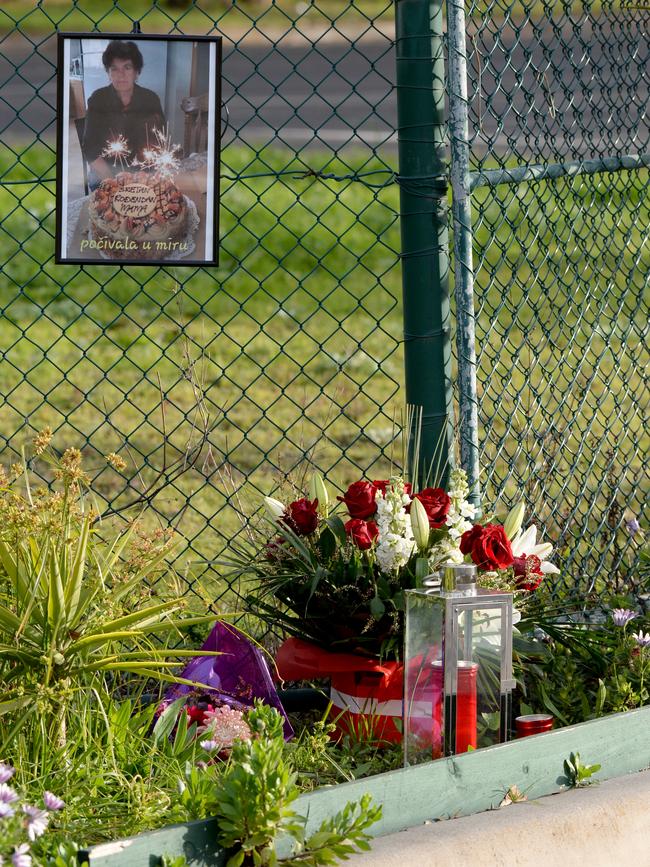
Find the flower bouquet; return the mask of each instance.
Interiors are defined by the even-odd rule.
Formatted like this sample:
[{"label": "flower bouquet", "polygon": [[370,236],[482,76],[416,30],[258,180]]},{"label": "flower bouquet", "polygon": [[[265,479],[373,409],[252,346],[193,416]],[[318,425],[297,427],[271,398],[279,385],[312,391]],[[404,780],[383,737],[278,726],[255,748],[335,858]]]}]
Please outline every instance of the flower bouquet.
[{"label": "flower bouquet", "polygon": [[387,660],[399,658],[403,634],[404,591],[422,585],[422,580],[446,562],[474,562],[483,584],[529,593],[537,588],[546,574],[560,571],[547,560],[553,550],[550,543],[538,544],[534,525],[523,531],[524,504],[513,507],[503,525],[490,520],[476,521],[476,509],[468,500],[467,478],[462,470],[451,471],[449,491],[431,486],[416,492],[401,478],[356,481],[333,502],[320,475],[311,478],[308,495],[286,504],[267,496],[264,504],[273,529],[252,551],[240,548],[228,562],[237,574],[253,575],[255,588],[248,598],[249,607],[262,619],[298,638],[337,653],[348,652]]}]

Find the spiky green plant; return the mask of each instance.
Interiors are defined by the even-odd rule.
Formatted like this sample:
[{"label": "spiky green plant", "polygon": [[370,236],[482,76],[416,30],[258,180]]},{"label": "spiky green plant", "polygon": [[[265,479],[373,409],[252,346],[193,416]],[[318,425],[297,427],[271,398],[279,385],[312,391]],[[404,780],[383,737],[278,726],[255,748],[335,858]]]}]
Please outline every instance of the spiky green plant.
[{"label": "spiky green plant", "polygon": [[0,748],[5,755],[14,734],[31,719],[45,736],[65,744],[68,719],[80,702],[96,701],[109,694],[116,680],[130,674],[160,682],[177,680],[174,672],[183,656],[197,656],[198,651],[164,647],[165,636],[178,635],[182,628],[214,617],[182,617],[183,597],[158,597],[147,579],[162,568],[175,543],[171,535],[162,532],[146,538],[139,534],[136,523],[110,533],[90,504],[79,452],[68,448],[55,470],[61,490],[32,492],[27,465],[13,469],[13,482],[1,486],[0,505],[0,712],[6,724]]}]

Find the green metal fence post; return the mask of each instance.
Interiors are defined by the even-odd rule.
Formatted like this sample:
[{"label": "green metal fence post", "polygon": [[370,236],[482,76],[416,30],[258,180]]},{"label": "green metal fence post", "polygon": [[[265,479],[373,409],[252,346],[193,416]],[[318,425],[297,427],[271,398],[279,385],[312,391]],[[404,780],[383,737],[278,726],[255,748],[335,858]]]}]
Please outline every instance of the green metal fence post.
[{"label": "green metal fence post", "polygon": [[404,321],[405,382],[407,403],[422,407],[422,424],[419,460],[421,478],[438,458],[445,464],[451,454],[452,412],[450,320],[448,288],[449,263],[447,219],[447,189],[445,159],[443,17],[441,0],[396,0],[396,69]]}]

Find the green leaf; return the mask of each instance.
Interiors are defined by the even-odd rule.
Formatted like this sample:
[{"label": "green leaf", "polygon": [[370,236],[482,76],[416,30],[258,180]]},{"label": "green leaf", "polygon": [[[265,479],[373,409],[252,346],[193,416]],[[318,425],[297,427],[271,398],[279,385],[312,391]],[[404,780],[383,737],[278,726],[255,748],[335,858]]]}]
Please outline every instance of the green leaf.
[{"label": "green leaf", "polygon": [[119,560],[123,551],[133,535],[137,525],[135,520],[126,531],[116,537],[111,546],[104,556],[95,556],[95,560],[98,568],[101,568],[102,573],[109,573],[113,571]]},{"label": "green leaf", "polygon": [[344,523],[339,516],[330,516],[325,522],[336,538],[341,545],[345,545],[347,541],[347,536]]},{"label": "green leaf", "polygon": [[71,644],[66,650],[70,653],[75,653],[81,650],[95,646],[99,646],[117,640],[133,639],[143,634],[137,630],[120,630],[118,631],[97,633],[85,636]]},{"label": "green leaf", "polygon": [[[145,625],[147,633],[152,633],[164,631],[180,630],[194,625],[198,625],[208,623],[215,624],[215,614],[213,614],[175,619],[166,619],[162,621]],[[142,624],[138,625],[143,628]]]},{"label": "green leaf", "polygon": [[603,710],[607,694],[607,689],[603,680],[599,678],[599,684],[596,697],[596,716],[600,716],[603,714]]},{"label": "green leaf", "polygon": [[307,849],[313,849],[320,848],[330,843],[334,835],[328,830],[319,830],[307,839]]},{"label": "green leaf", "polygon": [[66,581],[64,596],[65,608],[64,623],[70,625],[74,622],[79,608],[81,589],[84,575],[90,530],[90,517],[85,517],[77,546],[73,563]]},{"label": "green leaf", "polygon": [[307,601],[307,605],[316,591],[322,579],[328,576],[330,572],[319,564],[314,571],[310,585],[310,591]]},{"label": "green leaf", "polygon": [[48,622],[56,632],[62,620],[65,602],[61,571],[59,561],[55,551],[51,551],[49,557],[49,576],[48,599]]},{"label": "green leaf", "polygon": [[0,702],[0,715],[18,710],[30,704],[33,699],[31,696],[25,696],[20,698],[8,700]]},{"label": "green leaf", "polygon": [[405,611],[405,601],[404,592],[401,590],[394,595],[392,599],[392,603],[395,609],[399,611]]},{"label": "green leaf", "polygon": [[0,605],[0,629],[10,634],[11,638],[14,638],[20,626],[21,621],[12,611],[4,606]]},{"label": "green leaf", "polygon": [[389,583],[383,575],[379,575],[376,581],[377,593],[381,598],[386,599],[390,597],[391,592],[391,588]]},{"label": "green leaf", "polygon": [[244,863],[245,855],[246,854],[241,848],[240,850],[230,857],[226,863],[226,867],[240,867]]},{"label": "green leaf", "polygon": [[105,623],[98,631],[103,633],[121,630],[123,626],[137,625],[140,629],[151,625],[146,621],[151,620],[152,624],[159,621],[164,613],[177,610],[183,607],[183,602],[180,600],[171,600],[156,605],[141,609],[130,614]]},{"label": "green leaf", "polygon": [[373,617],[377,620],[381,619],[385,612],[385,606],[381,599],[380,599],[378,595],[375,595],[370,602],[370,611]]},{"label": "green leaf", "polygon": [[14,558],[10,549],[5,542],[0,541],[0,562],[10,581],[15,585],[17,581],[18,573],[17,562],[16,558]]},{"label": "green leaf", "polygon": [[566,717],[562,714],[556,706],[550,699],[547,694],[544,684],[540,682],[539,687],[545,707],[561,721],[566,725],[570,724]]},{"label": "green leaf", "polygon": [[328,560],[336,551],[336,538],[331,529],[328,527],[321,533],[318,544],[321,555],[324,560]]},{"label": "green leaf", "polygon": [[430,574],[430,569],[428,559],[424,557],[418,557],[415,566],[415,573],[416,583],[418,587],[422,586],[422,580]]}]

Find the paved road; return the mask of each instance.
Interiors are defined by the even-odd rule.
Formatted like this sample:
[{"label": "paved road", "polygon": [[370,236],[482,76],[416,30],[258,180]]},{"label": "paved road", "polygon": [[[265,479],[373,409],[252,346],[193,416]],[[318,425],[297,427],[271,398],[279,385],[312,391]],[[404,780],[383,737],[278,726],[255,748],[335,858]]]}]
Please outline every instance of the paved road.
[{"label": "paved road", "polygon": [[[471,41],[471,122],[475,152],[485,152],[492,140],[501,154],[513,150],[539,158],[560,159],[607,153],[646,151],[650,149],[647,108],[650,49],[646,13],[627,13],[628,17],[606,26],[589,22],[560,30],[547,23],[544,28],[528,27],[518,35],[509,26],[496,36],[490,27],[482,27]],[[391,40],[380,35],[351,42],[327,40],[314,46],[305,41],[275,50],[267,44],[248,42],[239,49],[226,48],[224,59],[224,101],[230,117],[225,142],[235,138],[256,146],[271,141],[295,148],[319,146],[336,151],[353,146],[393,151],[396,144],[395,58]],[[0,44],[0,138],[13,143],[31,137],[30,127],[49,142],[55,135],[55,39],[48,39],[36,50],[20,36],[12,36]],[[495,93],[490,103],[485,100],[489,92]]]}]

